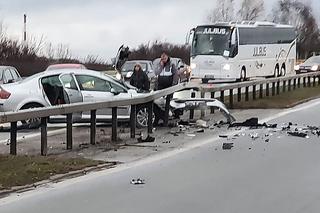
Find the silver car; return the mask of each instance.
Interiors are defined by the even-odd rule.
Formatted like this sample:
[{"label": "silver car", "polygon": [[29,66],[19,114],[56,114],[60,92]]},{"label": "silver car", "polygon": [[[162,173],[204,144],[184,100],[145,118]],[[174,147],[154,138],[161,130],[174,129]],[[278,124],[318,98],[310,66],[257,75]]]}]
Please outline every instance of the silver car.
[{"label": "silver car", "polygon": [[310,72],[320,71],[320,56],[313,56],[309,58],[303,63],[295,66],[296,75],[297,74],[298,74]]},{"label": "silver car", "polygon": [[22,79],[18,71],[14,67],[8,66],[0,66],[0,84],[4,84],[16,82]]},{"label": "silver car", "polygon": [[[56,105],[80,102],[84,102],[105,101],[111,98],[132,98],[139,95],[135,89],[123,84],[115,79],[100,72],[88,70],[85,71],[77,69],[56,70],[47,71],[36,74],[21,81],[13,84],[2,85],[0,89],[0,112],[13,111],[17,111],[23,109],[52,106]],[[111,109],[102,109],[97,111],[97,120],[111,120]],[[118,108],[118,119],[124,119],[128,120],[130,116],[130,106]],[[87,121],[90,117],[90,112],[82,112],[80,120],[83,121]],[[59,116],[54,118],[50,118],[51,121],[58,121],[65,116]],[[24,121],[32,123],[36,121]]]}]

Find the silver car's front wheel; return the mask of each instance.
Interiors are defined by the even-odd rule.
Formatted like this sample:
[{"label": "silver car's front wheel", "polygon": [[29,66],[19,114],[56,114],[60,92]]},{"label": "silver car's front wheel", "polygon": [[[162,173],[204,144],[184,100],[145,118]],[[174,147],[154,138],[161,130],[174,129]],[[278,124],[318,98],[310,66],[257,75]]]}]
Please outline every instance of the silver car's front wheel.
[{"label": "silver car's front wheel", "polygon": [[[148,126],[148,112],[147,107],[142,107],[137,110],[136,123],[138,128],[144,128]],[[152,112],[152,122],[154,122],[155,118],[155,114],[156,113]]]},{"label": "silver car's front wheel", "polygon": [[[41,123],[41,118],[33,118],[31,119],[23,120],[21,121],[22,125],[23,125],[29,129],[32,129],[39,128],[39,127]],[[21,110],[35,108],[37,108],[44,107],[39,104],[35,104],[31,103],[33,104],[28,104],[22,107]]]}]

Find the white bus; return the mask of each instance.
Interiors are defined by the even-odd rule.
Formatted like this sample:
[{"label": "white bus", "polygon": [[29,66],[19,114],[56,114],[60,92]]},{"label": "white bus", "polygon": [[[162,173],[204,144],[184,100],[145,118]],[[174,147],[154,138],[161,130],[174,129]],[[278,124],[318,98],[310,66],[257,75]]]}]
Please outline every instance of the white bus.
[{"label": "white bus", "polygon": [[200,78],[204,84],[210,80],[243,81],[253,77],[283,76],[294,72],[294,68],[296,56],[296,35],[294,27],[287,25],[280,25],[268,22],[250,22],[245,21],[241,22],[219,23],[212,25],[199,26],[191,30],[191,34],[188,37],[188,41],[192,34],[191,57],[191,65],[192,73],[191,78]]}]

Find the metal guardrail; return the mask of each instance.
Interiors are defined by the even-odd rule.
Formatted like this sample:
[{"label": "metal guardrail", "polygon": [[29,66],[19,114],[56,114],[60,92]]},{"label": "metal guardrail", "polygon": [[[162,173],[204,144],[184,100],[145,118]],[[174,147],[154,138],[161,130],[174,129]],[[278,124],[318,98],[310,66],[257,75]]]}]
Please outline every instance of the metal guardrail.
[{"label": "metal guardrail", "polygon": [[[107,101],[86,103],[79,103],[40,108],[29,109],[16,112],[8,112],[0,114],[0,123],[11,123],[10,136],[10,154],[17,155],[17,122],[23,120],[37,118],[41,118],[41,155],[47,155],[47,124],[49,116],[58,115],[66,115],[67,119],[67,149],[72,149],[73,142],[72,139],[72,114],[78,112],[91,111],[90,130],[90,142],[93,146],[96,142],[96,110],[106,108],[112,108],[112,133],[111,137],[113,141],[117,141],[117,107],[122,106],[131,106],[130,123],[130,129],[131,138],[135,138],[136,116],[136,106],[142,104],[146,104],[148,111],[148,133],[152,133],[153,126],[152,121],[153,101],[161,97],[168,96],[174,93],[182,90],[195,88],[197,86],[190,84],[181,84],[162,90],[144,94],[133,99],[119,99],[115,98]],[[280,85],[282,82],[282,91],[290,91],[300,87],[302,79],[303,87],[310,86],[312,82],[315,87],[317,81],[320,86],[319,73],[308,73],[299,75],[267,79],[252,81],[236,83],[228,85],[216,85],[212,86],[206,85],[201,85],[197,88],[201,93],[201,97],[204,98],[206,93],[210,93],[210,98],[215,98],[215,92],[220,92],[220,101],[224,102],[225,97],[224,92],[229,90],[229,107],[233,109],[234,95],[234,91],[236,88],[239,103],[242,99],[242,88],[245,88],[245,101],[249,101],[249,87],[252,87],[252,100],[257,99],[257,86],[259,86],[259,98],[263,98],[265,92],[265,96],[275,95],[280,93]],[[170,99],[167,97],[165,111],[165,125],[168,125],[169,105]],[[192,109],[190,112],[190,118],[193,119],[194,113]],[[205,115],[205,111],[201,111],[201,116]],[[191,98],[196,97],[193,91]],[[214,113],[214,109],[211,107],[211,113]],[[270,95],[270,88],[272,91]]]}]

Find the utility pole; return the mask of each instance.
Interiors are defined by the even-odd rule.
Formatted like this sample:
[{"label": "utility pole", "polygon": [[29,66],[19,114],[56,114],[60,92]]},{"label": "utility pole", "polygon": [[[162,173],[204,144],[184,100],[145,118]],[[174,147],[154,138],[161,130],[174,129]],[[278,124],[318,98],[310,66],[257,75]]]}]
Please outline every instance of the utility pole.
[{"label": "utility pole", "polygon": [[26,44],[27,38],[27,16],[28,15],[24,14],[24,29],[23,36],[23,40]]}]

